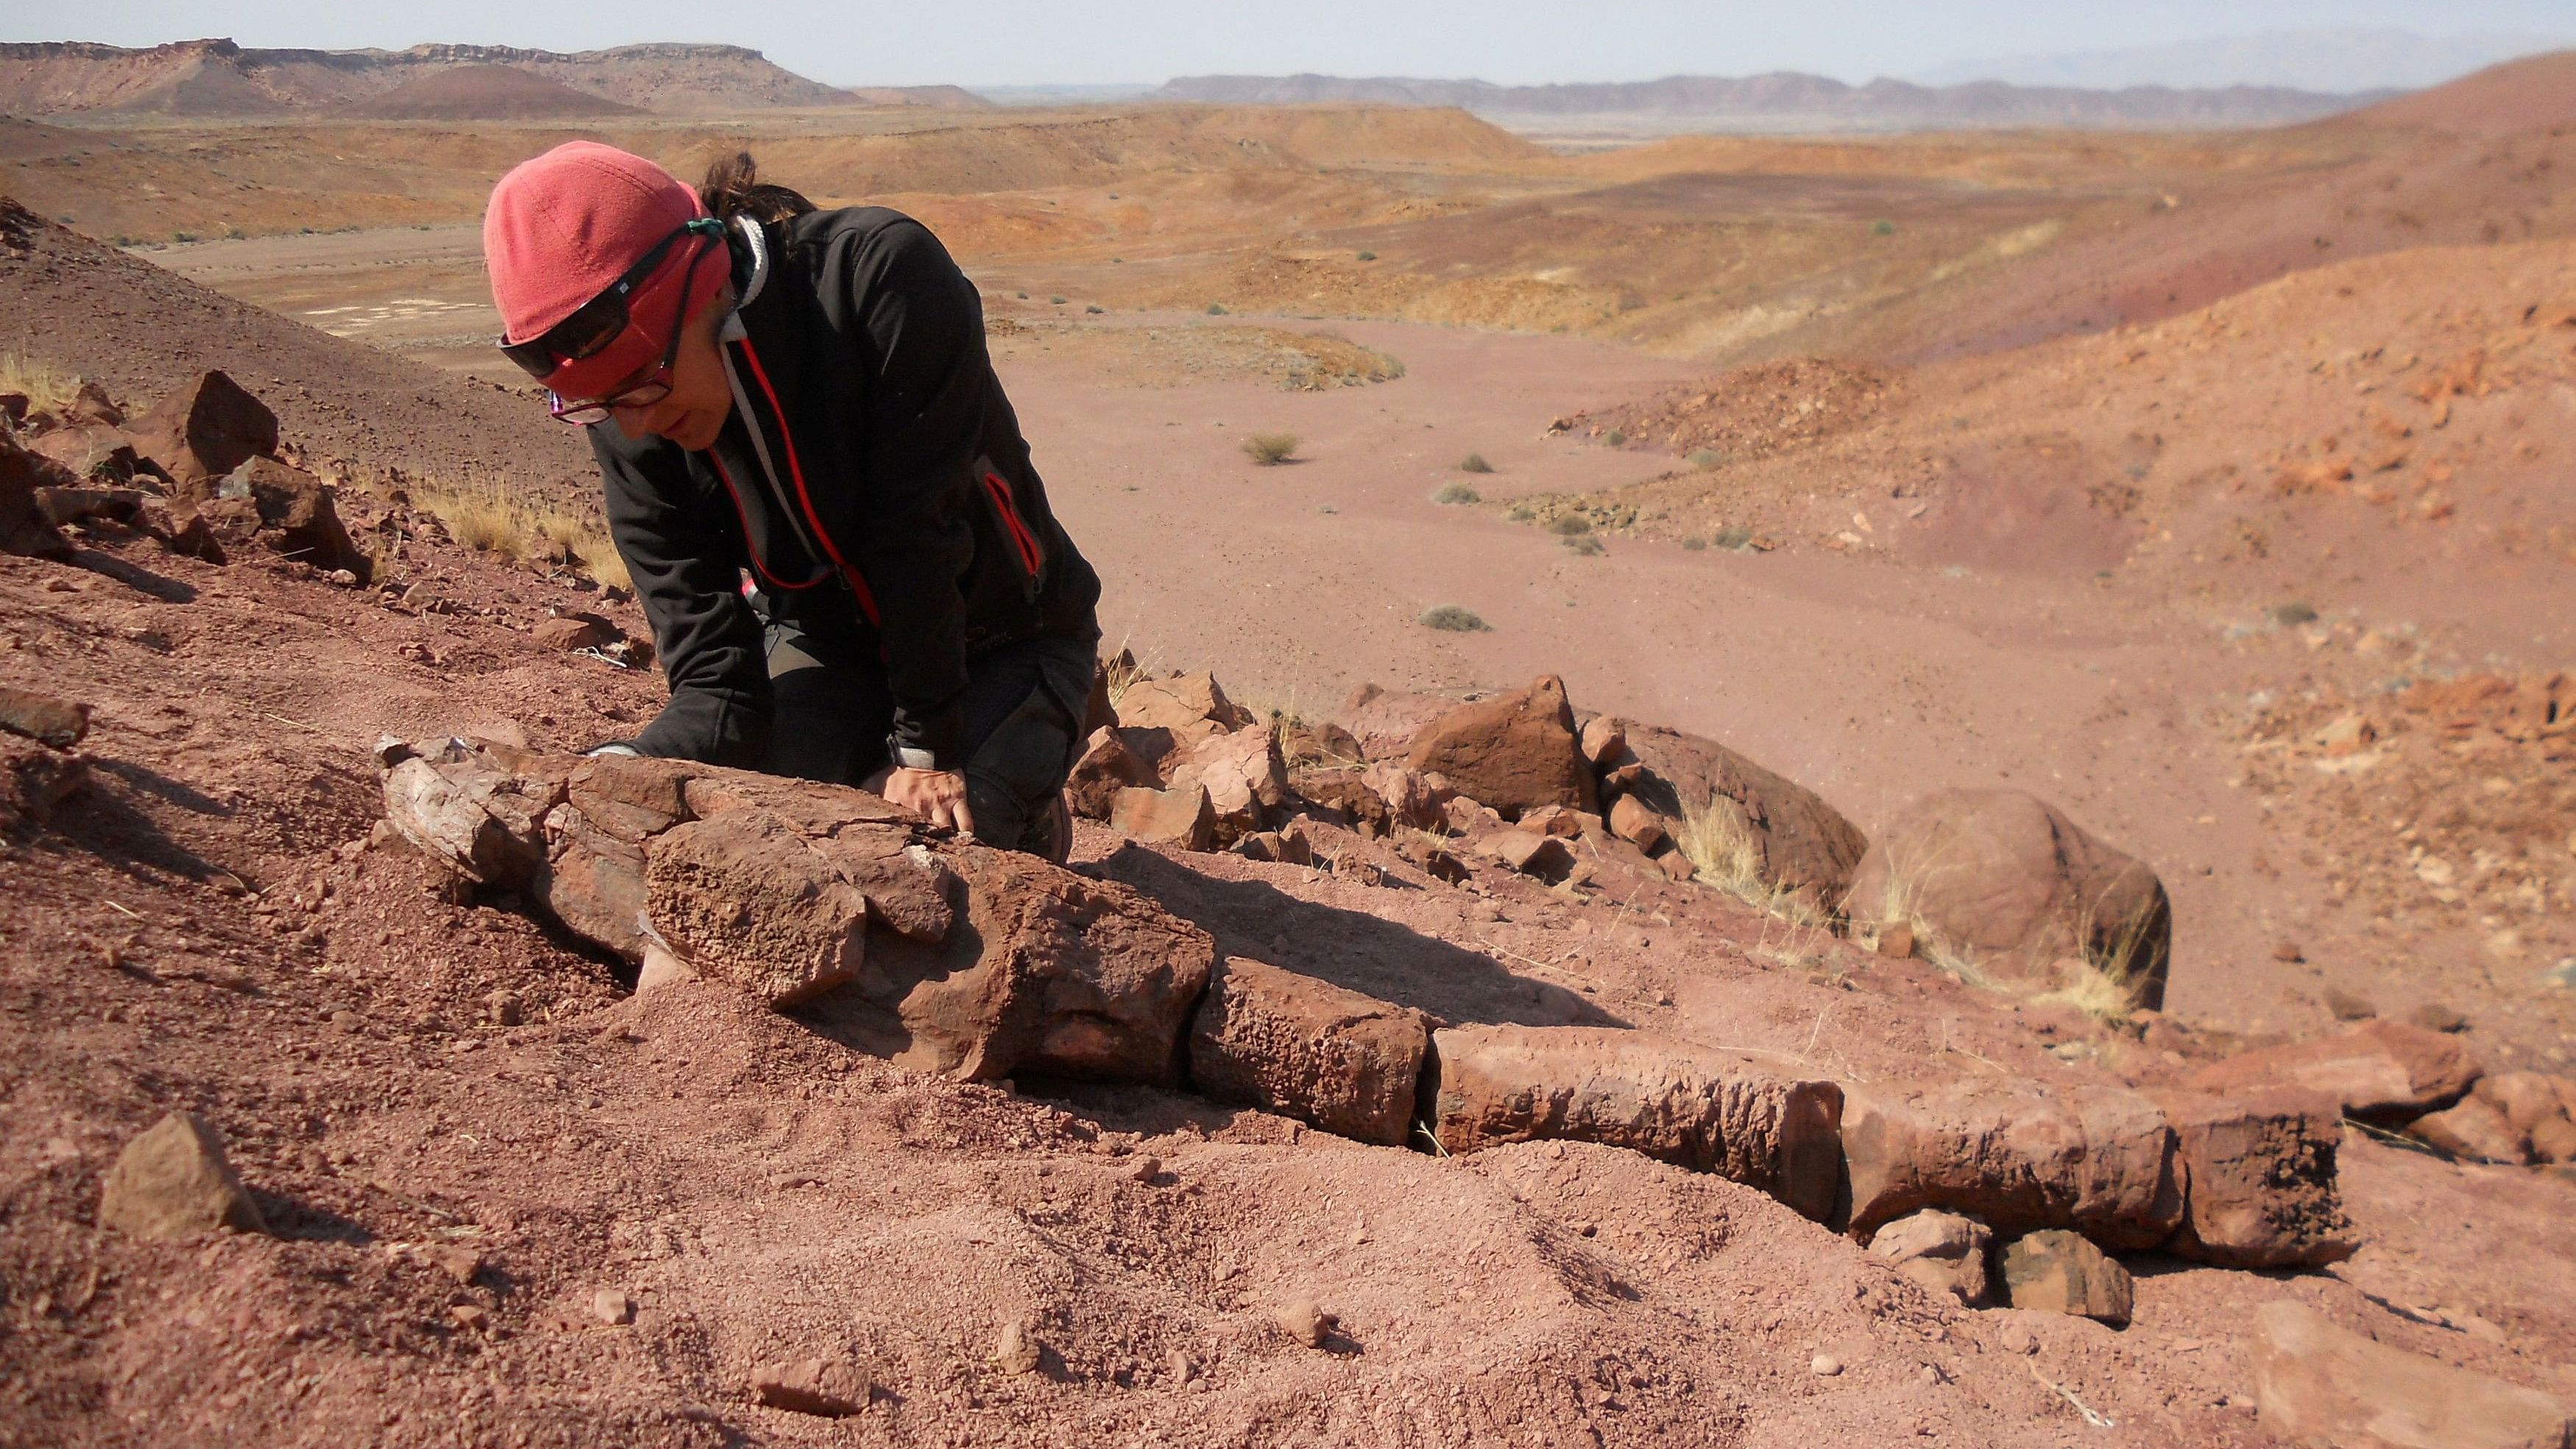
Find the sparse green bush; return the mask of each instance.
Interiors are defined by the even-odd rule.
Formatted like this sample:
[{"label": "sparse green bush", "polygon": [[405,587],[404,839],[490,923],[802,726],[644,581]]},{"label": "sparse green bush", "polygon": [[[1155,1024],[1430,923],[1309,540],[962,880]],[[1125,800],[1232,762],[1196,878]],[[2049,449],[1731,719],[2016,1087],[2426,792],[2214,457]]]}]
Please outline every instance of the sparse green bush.
[{"label": "sparse green bush", "polygon": [[1472,505],[1482,501],[1479,491],[1466,483],[1452,481],[1436,491],[1432,499],[1437,505]]},{"label": "sparse green bush", "polygon": [[191,243],[198,239],[194,233],[187,231],[173,231],[172,240],[178,243]]},{"label": "sparse green bush", "polygon": [[1506,517],[1509,521],[1524,522],[1532,520],[1535,516],[1535,506],[1525,501],[1511,505],[1506,512]]},{"label": "sparse green bush", "polygon": [[1711,449],[1703,448],[1691,451],[1686,457],[1686,461],[1695,468],[1703,470],[1713,469],[1721,465],[1725,460],[1723,455]]},{"label": "sparse green bush", "polygon": [[1494,470],[1488,461],[1479,453],[1471,453],[1458,464],[1459,471],[1475,474],[1491,474]]},{"label": "sparse green bush", "polygon": [[1371,262],[1377,259],[1377,254],[1370,250],[1361,250],[1356,255],[1356,260],[1363,262]]},{"label": "sparse green bush", "polygon": [[1490,632],[1490,626],[1473,612],[1457,605],[1442,605],[1429,610],[1418,617],[1419,623],[1432,629],[1451,632]]},{"label": "sparse green bush", "polygon": [[1087,304],[1084,309],[1085,313],[1091,315],[1099,315],[1104,314],[1106,309],[1096,304]]},{"label": "sparse green bush", "polygon": [[1015,294],[1018,300],[1027,300],[1031,296],[1027,291],[1020,291]]},{"label": "sparse green bush", "polygon": [[1871,230],[1873,236],[1883,238],[1895,235],[1896,227],[1892,220],[1882,219],[1873,223]]},{"label": "sparse green bush", "polygon": [[1609,445],[1615,447],[1624,445],[1627,440],[1627,436],[1622,429],[1612,428],[1605,436],[1604,441]]},{"label": "sparse green bush", "polygon": [[1228,315],[1228,310],[1222,303],[1210,302],[1205,309],[1207,315],[1217,316]]},{"label": "sparse green bush", "polygon": [[1604,546],[1596,535],[1586,533],[1563,538],[1563,545],[1578,556],[1594,556],[1605,552]]},{"label": "sparse green bush", "polygon": [[1062,305],[1066,303],[1068,299],[1061,295],[1053,295],[1048,299],[1051,305]]},{"label": "sparse green bush", "polygon": [[227,226],[224,234],[226,239],[239,240],[246,238],[246,233],[239,225]]},{"label": "sparse green bush", "polygon": [[1752,539],[1751,529],[1740,526],[1729,526],[1719,530],[1711,540],[1716,547],[1740,552],[1750,546]]},{"label": "sparse green bush", "polygon": [[2275,606],[2269,612],[2270,619],[2276,626],[2291,627],[2316,622],[2320,616],[2312,606],[2303,602],[2292,602]]},{"label": "sparse green bush", "polygon": [[1567,514],[1550,521],[1547,527],[1549,532],[1562,536],[1577,536],[1589,534],[1592,530],[1592,524],[1589,518],[1581,514]]},{"label": "sparse green bush", "polygon": [[1292,460],[1300,441],[1296,435],[1287,433],[1258,433],[1246,437],[1239,446],[1257,465],[1274,466]]},{"label": "sparse green bush", "polygon": [[1708,547],[1707,539],[1697,536],[1690,536],[1681,540],[1681,547],[1686,551],[1703,551]]}]

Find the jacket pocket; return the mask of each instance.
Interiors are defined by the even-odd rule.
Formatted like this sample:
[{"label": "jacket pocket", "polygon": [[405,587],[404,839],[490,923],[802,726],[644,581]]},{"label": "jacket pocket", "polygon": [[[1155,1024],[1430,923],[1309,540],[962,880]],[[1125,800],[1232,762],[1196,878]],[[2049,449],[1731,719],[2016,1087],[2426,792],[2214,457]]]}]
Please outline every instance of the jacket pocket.
[{"label": "jacket pocket", "polygon": [[988,457],[979,456],[974,463],[978,486],[1004,544],[1004,550],[1022,581],[1024,601],[1034,602],[1042,590],[1048,560],[1043,547],[1024,518],[1011,483]]}]

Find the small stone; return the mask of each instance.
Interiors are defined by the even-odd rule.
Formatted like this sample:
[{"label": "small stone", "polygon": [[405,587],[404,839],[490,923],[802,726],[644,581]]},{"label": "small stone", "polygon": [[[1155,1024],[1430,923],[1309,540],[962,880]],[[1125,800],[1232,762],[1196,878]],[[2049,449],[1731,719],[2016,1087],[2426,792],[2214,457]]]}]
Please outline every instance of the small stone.
[{"label": "small stone", "polygon": [[59,750],[72,750],[80,744],[90,724],[90,705],[63,700],[24,689],[0,685],[0,729],[31,738]]},{"label": "small stone", "polygon": [[1128,1175],[1132,1181],[1141,1184],[1150,1184],[1162,1172],[1162,1164],[1159,1158],[1148,1154],[1134,1158],[1128,1169]]},{"label": "small stone", "polygon": [[622,1326],[632,1323],[634,1315],[633,1300],[622,1290],[602,1287],[593,1294],[590,1305],[592,1316],[598,1322],[607,1326]]},{"label": "small stone", "polygon": [[355,1011],[344,1009],[332,1011],[329,1018],[330,1023],[334,1029],[346,1034],[356,1034],[363,1029],[363,1019]]},{"label": "small stone", "polygon": [[2127,1270],[2080,1234],[2063,1230],[2044,1230],[2021,1237],[2007,1247],[2002,1258],[2002,1272],[2010,1305],[2017,1309],[2059,1312],[2093,1319],[2118,1327],[2128,1324],[2133,1305],[2133,1286]]},{"label": "small stone", "polygon": [[2449,1006],[2439,1003],[2425,1003],[2415,1008],[2407,1018],[2410,1023],[2427,1030],[2449,1034],[2462,1032],[2470,1025],[2464,1014]]},{"label": "small stone", "polygon": [[2303,948],[2297,941],[2285,939],[2275,944],[2272,953],[2274,960],[2284,963],[2297,963],[2304,960]]},{"label": "small stone", "polygon": [[1897,959],[1909,958],[1914,955],[1917,943],[1911,922],[1897,922],[1881,926],[1874,947],[1879,956]]},{"label": "small stone", "polygon": [[486,1000],[493,1023],[503,1027],[516,1027],[524,1022],[524,1012],[522,1004],[516,993],[501,988],[489,994]]},{"label": "small stone", "polygon": [[1001,1372],[1016,1375],[1029,1373],[1038,1369],[1042,1356],[1042,1345],[1029,1324],[1024,1319],[1010,1318],[1000,1324],[991,1362]]},{"label": "small stone", "polygon": [[489,1319],[488,1311],[480,1305],[470,1304],[453,1305],[449,1310],[450,1319],[461,1329],[470,1330],[481,1329]]},{"label": "small stone", "polygon": [[2026,1356],[2036,1353],[2038,1346],[2037,1338],[2027,1326],[2018,1322],[2006,1321],[1997,1332],[1997,1346],[2007,1353]]},{"label": "small stone", "polygon": [[1276,1309],[1276,1322],[1291,1338],[1307,1346],[1317,1348],[1323,1347],[1337,1322],[1336,1316],[1323,1310],[1310,1298],[1300,1296],[1287,1299]]},{"label": "small stone", "polygon": [[2366,1020],[2376,1017],[2378,1013],[2374,1005],[2366,999],[2333,987],[2328,987],[2322,994],[2323,1004],[2336,1020],[2346,1022]]},{"label": "small stone", "polygon": [[484,1261],[478,1252],[462,1246],[447,1246],[435,1249],[429,1255],[431,1262],[460,1284],[470,1284],[482,1270]]},{"label": "small stone", "polygon": [[1667,877],[1676,882],[1686,882],[1694,878],[1696,871],[1695,863],[1678,848],[1656,858],[1656,863]]},{"label": "small stone", "polygon": [[1818,1353],[1811,1358],[1809,1368],[1811,1373],[1819,1377],[1834,1377],[1842,1374],[1844,1366],[1837,1358],[1829,1354]]},{"label": "small stone", "polygon": [[126,1145],[103,1183],[98,1214],[99,1225],[148,1241],[182,1239],[221,1230],[262,1233],[269,1231],[261,1212],[227,1162],[217,1133],[200,1116],[185,1111],[170,1113]]}]

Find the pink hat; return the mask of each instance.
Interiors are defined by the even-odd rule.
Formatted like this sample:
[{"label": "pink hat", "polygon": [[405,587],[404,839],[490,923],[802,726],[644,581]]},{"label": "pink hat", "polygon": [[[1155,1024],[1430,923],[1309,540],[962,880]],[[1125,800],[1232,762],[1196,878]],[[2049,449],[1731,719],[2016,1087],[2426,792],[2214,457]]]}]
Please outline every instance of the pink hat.
[{"label": "pink hat", "polygon": [[[521,342],[537,338],[606,289],[684,224],[705,214],[693,192],[663,168],[643,158],[597,142],[572,140],[517,166],[495,184],[484,219],[483,250],[506,341]],[[689,238],[627,297],[629,326],[600,353],[562,365],[544,381],[564,397],[595,397],[659,359],[677,325],[678,293],[690,259],[725,261],[726,249]],[[712,296],[714,282],[703,277],[690,289],[693,297]]]}]

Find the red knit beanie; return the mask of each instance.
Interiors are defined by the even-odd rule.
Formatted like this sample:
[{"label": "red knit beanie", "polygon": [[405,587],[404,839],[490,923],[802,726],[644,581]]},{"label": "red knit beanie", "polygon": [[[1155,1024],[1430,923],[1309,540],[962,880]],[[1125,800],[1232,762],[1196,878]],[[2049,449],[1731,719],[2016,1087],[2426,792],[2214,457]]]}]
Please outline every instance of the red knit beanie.
[{"label": "red knit beanie", "polygon": [[[597,142],[572,140],[515,167],[494,186],[484,219],[483,248],[495,301],[509,342],[536,338],[604,290],[683,224],[705,214],[692,190],[648,159]],[[680,285],[691,260],[725,266],[726,247],[689,237],[628,297],[629,326],[601,353],[561,366],[545,382],[565,398],[594,398],[659,359],[677,325]],[[692,305],[711,295],[722,274],[701,275],[689,289]]]}]

